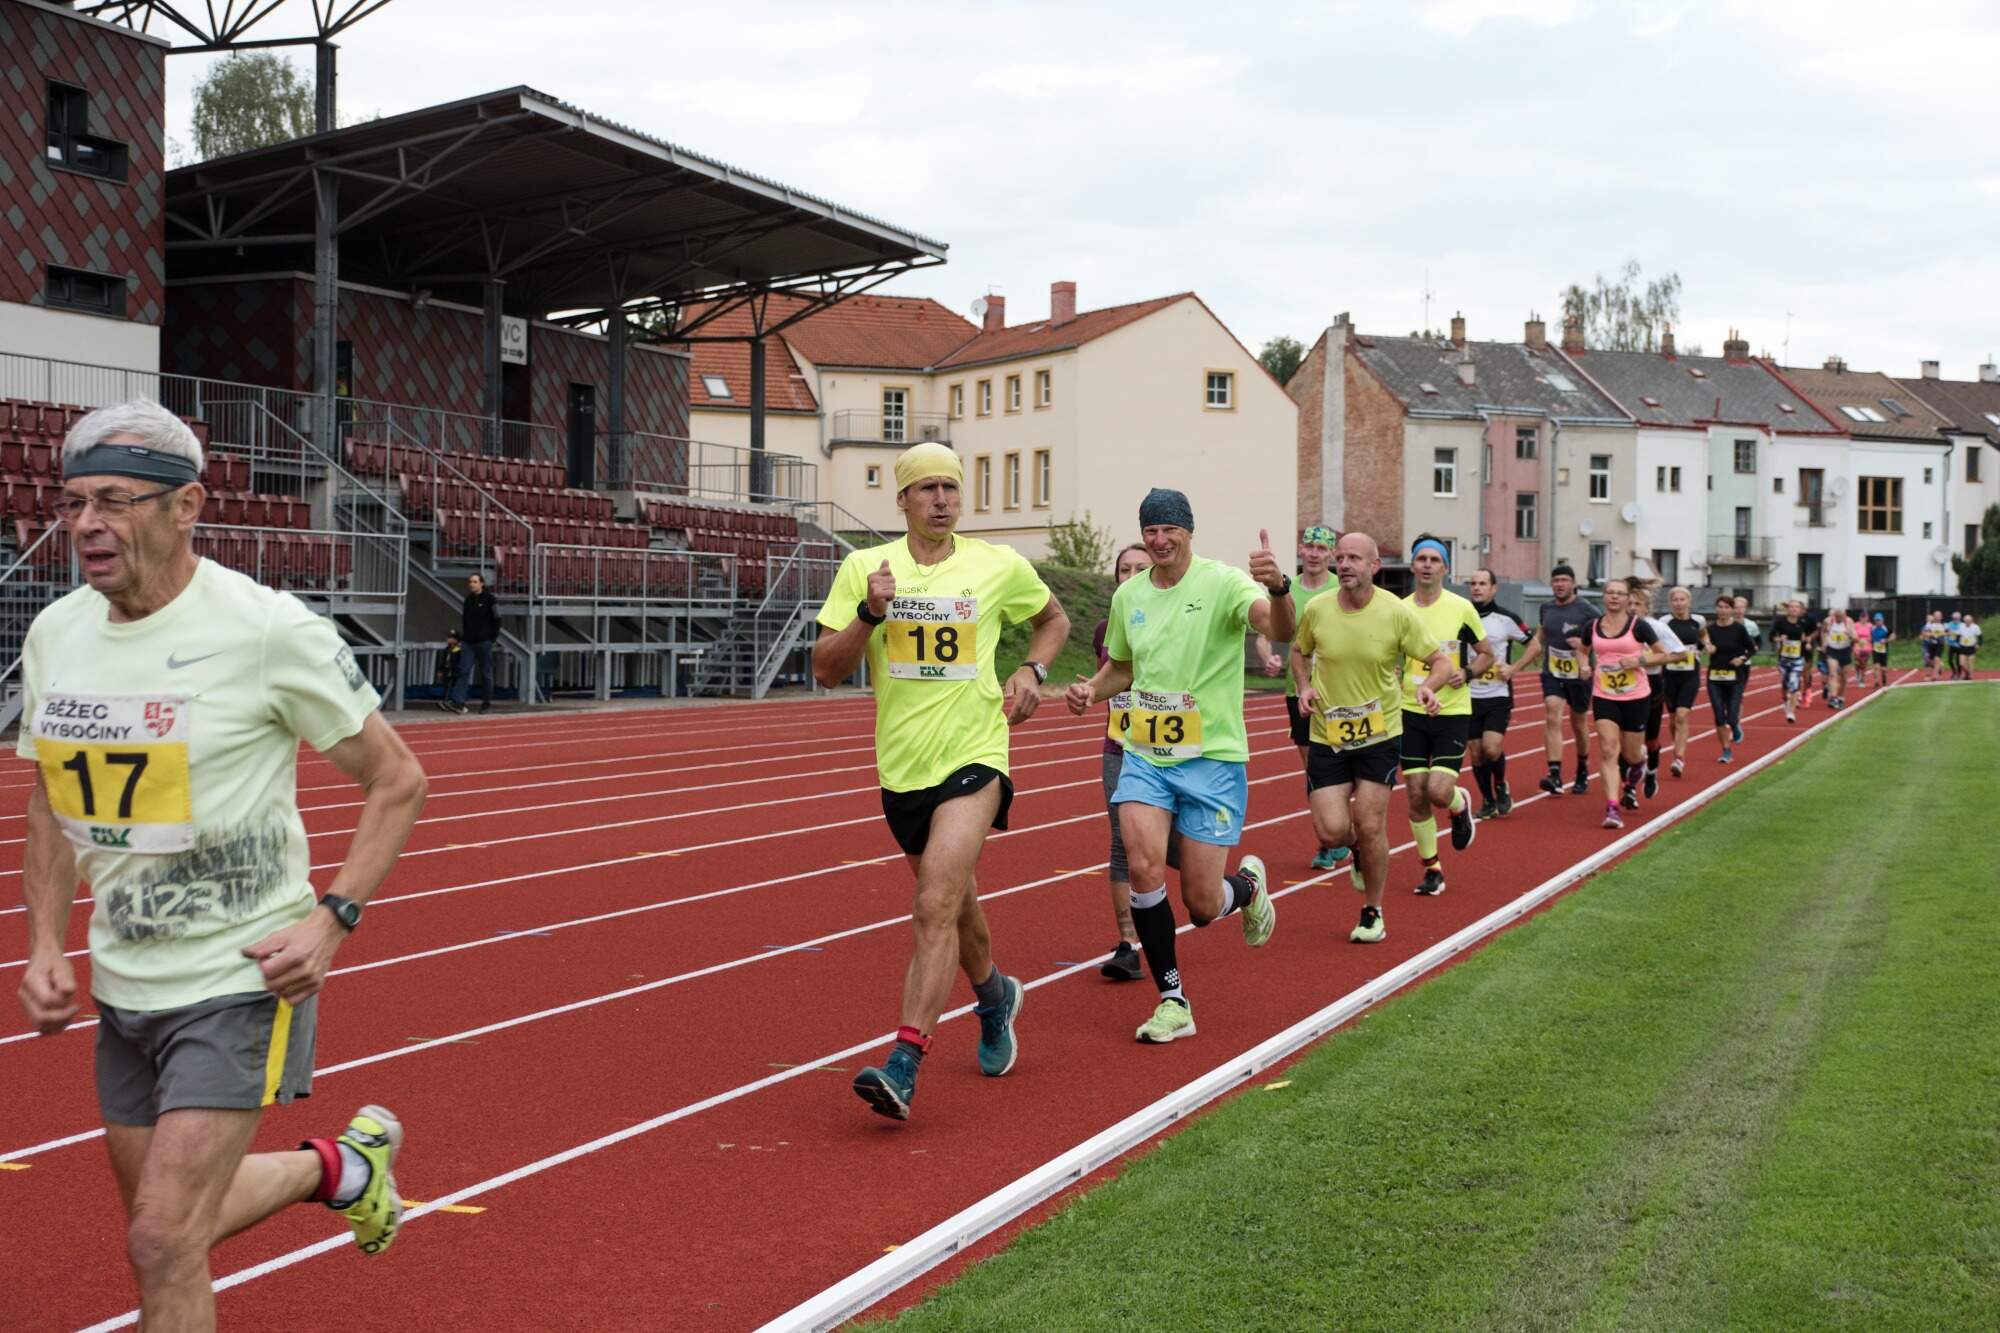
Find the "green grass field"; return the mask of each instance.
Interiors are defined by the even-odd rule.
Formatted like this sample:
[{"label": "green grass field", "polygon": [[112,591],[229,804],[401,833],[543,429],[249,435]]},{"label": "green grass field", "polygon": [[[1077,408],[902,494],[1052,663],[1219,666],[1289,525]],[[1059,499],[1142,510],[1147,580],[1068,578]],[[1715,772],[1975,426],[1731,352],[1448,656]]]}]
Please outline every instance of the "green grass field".
[{"label": "green grass field", "polygon": [[1989,814],[2000,764],[2000,686],[1892,692],[1472,957],[1329,1039],[1287,1074],[1287,1088],[1245,1091],[897,1321],[897,1329],[1264,1328],[1992,1329],[2000,1319],[2000,883]]}]

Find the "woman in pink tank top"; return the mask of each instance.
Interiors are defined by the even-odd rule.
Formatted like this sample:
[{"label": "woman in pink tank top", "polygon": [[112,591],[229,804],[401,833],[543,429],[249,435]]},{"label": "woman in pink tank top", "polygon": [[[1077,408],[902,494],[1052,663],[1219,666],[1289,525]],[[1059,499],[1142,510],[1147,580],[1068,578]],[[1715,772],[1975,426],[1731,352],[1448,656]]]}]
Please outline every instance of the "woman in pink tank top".
[{"label": "woman in pink tank top", "polygon": [[[1646,668],[1662,663],[1669,657],[1652,626],[1631,612],[1629,583],[1622,578],[1608,581],[1604,591],[1605,612],[1571,642],[1580,651],[1589,649],[1593,664],[1592,710],[1599,742],[1599,773],[1608,799],[1603,827],[1622,828],[1621,808],[1638,809],[1638,785],[1644,774],[1643,745],[1651,693]],[[1620,795],[1614,797],[1613,766],[1619,775]]]}]

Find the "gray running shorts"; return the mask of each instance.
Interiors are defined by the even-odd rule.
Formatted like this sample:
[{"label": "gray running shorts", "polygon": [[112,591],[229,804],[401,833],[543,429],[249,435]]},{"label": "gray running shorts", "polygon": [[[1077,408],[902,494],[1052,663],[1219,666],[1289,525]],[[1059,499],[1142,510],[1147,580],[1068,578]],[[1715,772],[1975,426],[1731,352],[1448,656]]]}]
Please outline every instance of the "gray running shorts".
[{"label": "gray running shorts", "polygon": [[217,997],[188,1006],[158,1011],[134,1011],[100,1003],[96,1053],[96,1080],[102,1116],[109,1123],[151,1126],[162,1112],[183,1109],[253,1109],[310,1094],[316,1031],[316,996],[296,1010],[266,991]]}]

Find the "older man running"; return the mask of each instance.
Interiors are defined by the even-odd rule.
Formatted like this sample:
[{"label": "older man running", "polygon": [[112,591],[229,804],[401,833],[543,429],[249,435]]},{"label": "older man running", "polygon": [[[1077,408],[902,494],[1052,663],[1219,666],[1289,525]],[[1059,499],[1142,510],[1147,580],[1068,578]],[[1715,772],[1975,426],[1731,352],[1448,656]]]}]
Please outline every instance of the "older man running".
[{"label": "older man running", "polygon": [[1243,646],[1246,629],[1279,641],[1293,638],[1290,578],[1282,572],[1265,536],[1249,559],[1249,573],[1192,553],[1194,515],[1184,493],[1156,487],[1139,506],[1140,535],[1153,559],[1152,569],[1119,585],[1113,596],[1106,642],[1107,660],[1091,678],[1079,678],[1067,691],[1067,705],[1080,716],[1099,700],[1132,690],[1124,725],[1126,753],[1115,797],[1131,876],[1133,920],[1160,997],[1152,1015],[1134,1034],[1141,1043],[1167,1043],[1196,1033],[1177,960],[1175,916],[1165,888],[1169,834],[1180,833],[1179,883],[1183,902],[1197,928],[1240,911],[1247,945],[1262,947],[1276,926],[1262,860],[1244,855],[1236,872],[1225,874],[1229,848],[1239,843],[1247,816],[1249,754],[1243,714]]},{"label": "older man running", "polygon": [[1354,880],[1366,897],[1360,920],[1348,938],[1355,943],[1377,943],[1387,936],[1382,908],[1389,857],[1385,814],[1400,762],[1405,659],[1424,661],[1427,673],[1413,691],[1416,707],[1432,718],[1440,712],[1437,693],[1457,664],[1408,603],[1372,583],[1381,566],[1378,545],[1366,534],[1351,532],[1341,537],[1334,554],[1339,593],[1309,605],[1293,639],[1291,669],[1304,709],[1312,719],[1308,767],[1312,818],[1323,845],[1351,845],[1355,852]]}]

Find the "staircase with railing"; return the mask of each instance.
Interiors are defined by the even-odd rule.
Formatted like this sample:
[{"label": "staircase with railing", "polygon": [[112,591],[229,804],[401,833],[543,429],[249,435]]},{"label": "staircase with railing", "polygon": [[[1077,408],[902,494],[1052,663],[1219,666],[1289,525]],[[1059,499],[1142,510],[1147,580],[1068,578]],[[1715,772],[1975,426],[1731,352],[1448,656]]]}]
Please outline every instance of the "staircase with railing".
[{"label": "staircase with railing", "polygon": [[817,611],[827,596],[841,561],[830,546],[816,542],[802,542],[787,552],[774,548],[767,562],[766,594],[757,605],[734,616],[712,646],[701,656],[690,687],[694,694],[736,696],[763,699],[793,656],[809,648]]}]

